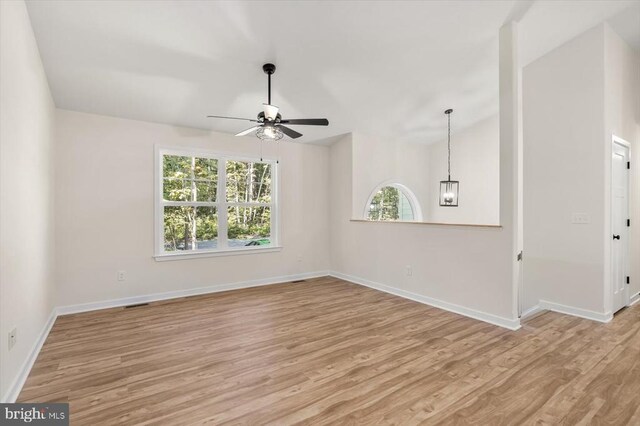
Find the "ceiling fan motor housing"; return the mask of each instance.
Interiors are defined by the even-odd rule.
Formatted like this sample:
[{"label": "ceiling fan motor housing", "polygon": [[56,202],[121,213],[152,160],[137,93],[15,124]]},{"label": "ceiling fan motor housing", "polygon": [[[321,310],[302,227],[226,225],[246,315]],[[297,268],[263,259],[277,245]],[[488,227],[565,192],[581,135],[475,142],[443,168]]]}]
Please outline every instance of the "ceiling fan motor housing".
[{"label": "ceiling fan motor housing", "polygon": [[[265,115],[263,111],[262,110],[259,114],[258,112],[257,118],[259,122],[267,122],[270,121],[265,119]],[[278,123],[281,121],[281,115],[282,114],[278,113],[273,121],[273,122]]]}]

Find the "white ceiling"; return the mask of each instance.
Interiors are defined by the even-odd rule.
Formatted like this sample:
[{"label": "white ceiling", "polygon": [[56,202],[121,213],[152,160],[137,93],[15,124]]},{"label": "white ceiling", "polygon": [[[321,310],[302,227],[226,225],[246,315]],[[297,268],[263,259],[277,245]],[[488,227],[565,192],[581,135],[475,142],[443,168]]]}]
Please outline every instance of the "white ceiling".
[{"label": "white ceiling", "polygon": [[[446,130],[445,108],[454,107],[453,128],[463,128],[497,113],[497,31],[510,18],[520,21],[521,57],[524,65],[581,32],[636,5],[638,1],[444,1],[412,2],[387,1],[319,2],[95,1],[28,1],[28,9],[56,105],[65,109],[234,133],[249,127],[240,121],[205,119],[208,114],[254,118],[266,100],[266,77],[260,66],[266,62],[276,63],[272,103],[279,106],[284,118],[329,118],[330,127],[294,127],[306,135],[300,141],[315,141],[351,131],[358,131],[409,141],[431,142],[442,139]],[[620,34],[627,38],[636,37],[633,20],[620,24]]]}]

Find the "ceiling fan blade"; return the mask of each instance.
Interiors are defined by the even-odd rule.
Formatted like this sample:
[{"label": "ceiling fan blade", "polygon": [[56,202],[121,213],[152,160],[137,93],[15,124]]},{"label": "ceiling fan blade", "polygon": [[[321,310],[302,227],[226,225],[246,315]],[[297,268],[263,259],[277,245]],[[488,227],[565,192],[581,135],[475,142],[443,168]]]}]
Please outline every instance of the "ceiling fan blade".
[{"label": "ceiling fan blade", "polygon": [[293,139],[300,138],[298,137],[304,136],[300,133],[299,133],[296,131],[287,127],[280,125],[276,126],[281,129],[284,134]]},{"label": "ceiling fan blade", "polygon": [[241,118],[233,117],[222,116],[208,115],[207,118],[217,118],[228,119],[241,120],[253,122],[258,122],[258,120],[252,119]]},{"label": "ceiling fan blade", "polygon": [[324,119],[313,118],[315,119],[299,119],[281,120],[280,122],[284,124],[297,125],[309,125],[328,126],[329,124],[328,120],[323,118]]},{"label": "ceiling fan blade", "polygon": [[278,113],[279,109],[277,106],[268,104],[263,104],[265,120],[266,119],[270,121],[274,121]]},{"label": "ceiling fan blade", "polygon": [[235,136],[244,136],[250,133],[251,133],[261,127],[262,126],[254,126],[252,127],[247,129],[243,131],[236,134]]}]

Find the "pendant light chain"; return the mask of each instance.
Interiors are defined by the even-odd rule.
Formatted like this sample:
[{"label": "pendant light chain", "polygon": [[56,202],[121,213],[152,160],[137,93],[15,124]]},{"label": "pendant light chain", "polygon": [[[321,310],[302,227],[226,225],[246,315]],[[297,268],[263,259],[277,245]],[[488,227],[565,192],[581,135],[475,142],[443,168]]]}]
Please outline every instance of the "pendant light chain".
[{"label": "pendant light chain", "polygon": [[450,158],[451,156],[450,137],[451,133],[450,118],[450,114],[451,113],[447,114],[448,120],[448,179],[450,182],[451,178],[451,172],[450,174],[451,164]]}]

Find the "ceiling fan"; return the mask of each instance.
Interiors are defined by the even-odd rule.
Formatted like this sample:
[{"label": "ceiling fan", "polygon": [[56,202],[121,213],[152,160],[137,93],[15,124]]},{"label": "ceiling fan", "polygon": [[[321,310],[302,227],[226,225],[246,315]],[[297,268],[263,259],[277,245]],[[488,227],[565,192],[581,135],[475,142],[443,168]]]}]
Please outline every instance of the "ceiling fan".
[{"label": "ceiling fan", "polygon": [[235,136],[245,136],[255,131],[257,137],[263,140],[280,140],[285,134],[290,138],[295,139],[304,135],[284,125],[305,125],[328,126],[328,120],[323,118],[303,119],[289,119],[283,120],[277,106],[271,104],[271,75],[275,73],[276,68],[274,64],[268,63],[263,65],[262,69],[268,76],[268,103],[263,104],[263,111],[258,114],[256,119],[251,119],[209,115],[208,118],[217,118],[241,120],[257,123],[252,127],[236,134]]}]

